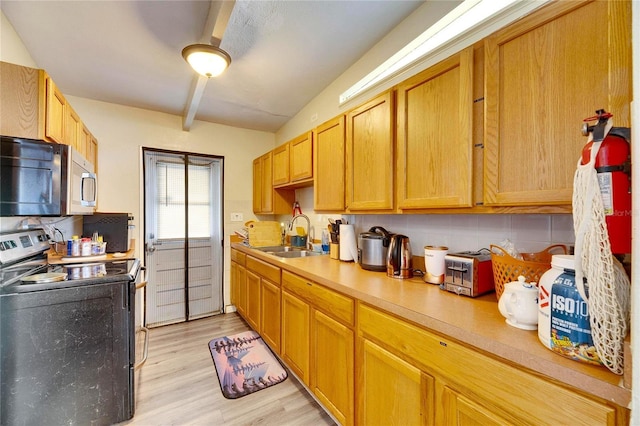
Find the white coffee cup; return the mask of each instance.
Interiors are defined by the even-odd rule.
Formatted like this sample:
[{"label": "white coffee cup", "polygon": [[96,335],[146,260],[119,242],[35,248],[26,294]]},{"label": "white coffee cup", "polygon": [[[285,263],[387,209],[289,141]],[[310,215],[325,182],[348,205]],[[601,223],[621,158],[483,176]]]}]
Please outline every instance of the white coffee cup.
[{"label": "white coffee cup", "polygon": [[424,246],[425,264],[425,273],[423,278],[425,282],[435,284],[440,284],[444,282],[445,266],[445,256],[448,252],[448,247],[440,246]]}]

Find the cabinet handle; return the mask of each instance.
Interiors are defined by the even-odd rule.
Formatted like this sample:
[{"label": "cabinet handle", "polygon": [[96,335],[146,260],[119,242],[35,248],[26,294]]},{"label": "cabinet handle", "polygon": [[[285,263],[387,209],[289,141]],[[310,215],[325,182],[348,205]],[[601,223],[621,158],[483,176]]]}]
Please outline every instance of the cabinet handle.
[{"label": "cabinet handle", "polygon": [[306,282],[306,283],[308,286],[312,286],[314,285],[310,282]]}]

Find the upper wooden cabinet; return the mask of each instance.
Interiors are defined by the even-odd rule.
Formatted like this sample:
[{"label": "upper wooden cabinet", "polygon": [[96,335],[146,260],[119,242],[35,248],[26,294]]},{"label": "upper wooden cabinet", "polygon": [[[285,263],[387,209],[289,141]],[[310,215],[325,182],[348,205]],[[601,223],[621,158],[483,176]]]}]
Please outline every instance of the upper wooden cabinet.
[{"label": "upper wooden cabinet", "polygon": [[273,186],[288,184],[290,181],[290,146],[288,142],[279,146],[272,151],[273,161]]},{"label": "upper wooden cabinet", "polygon": [[[630,126],[631,76],[631,2],[594,2],[556,2],[508,27],[493,34],[485,40],[485,124],[484,203],[490,205],[543,205],[571,203],[574,171],[586,139],[580,132],[581,121],[602,108],[614,114],[615,126]],[[594,40],[595,45],[590,47],[586,39]]]},{"label": "upper wooden cabinet", "polygon": [[397,183],[398,209],[455,207],[472,207],[472,195],[473,139],[472,135],[473,93],[473,48],[471,47],[401,83],[397,88]]},{"label": "upper wooden cabinet", "polygon": [[314,210],[320,210],[337,211],[342,212],[345,208],[345,116],[341,115],[320,125],[313,131],[314,149]]},{"label": "upper wooden cabinet", "polygon": [[253,162],[253,211],[257,214],[283,214],[290,213],[296,193],[292,190],[275,190],[273,184],[273,151],[271,151],[257,158]]},{"label": "upper wooden cabinet", "polygon": [[34,139],[44,139],[44,114],[45,110],[44,99],[44,71],[36,69],[24,67],[0,61],[0,135],[22,137]]},{"label": "upper wooden cabinet", "polygon": [[312,132],[308,132],[288,142],[290,146],[290,179],[291,183],[307,182],[312,185],[313,181],[313,139]]},{"label": "upper wooden cabinet", "polygon": [[273,183],[274,187],[298,188],[313,185],[313,138],[311,132],[307,132],[292,140],[279,146],[272,151],[273,157]]},{"label": "upper wooden cabinet", "polygon": [[81,140],[81,134],[83,134],[83,125],[79,117],[70,105],[66,105],[64,109],[65,113],[64,132],[64,139],[67,145],[73,146],[84,157],[86,149]]},{"label": "upper wooden cabinet", "polygon": [[253,160],[253,199],[252,197],[253,205],[253,212],[257,214],[262,211],[262,177],[261,156]]},{"label": "upper wooden cabinet", "polygon": [[64,144],[72,146],[90,161],[97,169],[97,141],[65,98],[51,77],[43,70],[26,67],[4,62],[0,62],[0,123],[0,133],[5,136],[10,136],[37,139]]},{"label": "upper wooden cabinet", "polygon": [[66,138],[65,127],[66,117],[65,113],[66,101],[63,95],[50,77],[46,76],[45,80],[46,88],[45,133],[45,137],[53,141],[73,146],[73,143],[66,143]]},{"label": "upper wooden cabinet", "polygon": [[388,91],[348,112],[347,117],[346,156],[346,188],[347,210],[351,212],[370,211],[393,211],[395,183],[394,172],[394,96],[392,91]]}]

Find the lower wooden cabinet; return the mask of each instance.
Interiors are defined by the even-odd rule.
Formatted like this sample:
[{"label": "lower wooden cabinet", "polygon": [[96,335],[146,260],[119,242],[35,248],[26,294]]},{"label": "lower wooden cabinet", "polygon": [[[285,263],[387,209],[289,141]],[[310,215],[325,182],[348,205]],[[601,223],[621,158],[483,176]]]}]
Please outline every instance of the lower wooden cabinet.
[{"label": "lower wooden cabinet", "polygon": [[312,355],[311,380],[311,389],[320,401],[334,416],[343,425],[349,425],[353,423],[354,404],[354,334],[353,330],[319,311],[314,309],[312,316],[312,332],[311,351]]},{"label": "lower wooden cabinet", "polygon": [[272,282],[264,278],[261,280],[260,307],[260,319],[261,329],[260,333],[263,338],[269,345],[273,351],[279,354],[281,351],[281,291],[279,286]]},{"label": "lower wooden cabinet", "polygon": [[465,426],[497,426],[506,425],[512,423],[466,398],[454,390],[446,386],[439,386],[441,388],[440,398],[442,409],[440,412],[440,418],[436,424],[441,424]]},{"label": "lower wooden cabinet", "polygon": [[280,354],[281,350],[281,303],[280,280],[281,269],[277,267],[251,256],[246,256],[244,278],[246,293],[246,298],[239,297],[240,302],[244,302],[244,309],[240,312],[252,328],[260,333],[264,340],[276,354]]},{"label": "lower wooden cabinet", "polygon": [[247,298],[245,319],[254,330],[259,331],[261,327],[260,318],[260,305],[261,283],[261,279],[259,275],[249,270],[246,271],[246,276]]},{"label": "lower wooden cabinet", "polygon": [[328,411],[343,425],[352,425],[354,421],[354,352],[355,348],[354,319],[355,313],[354,300],[316,283],[284,270],[282,276],[283,298],[283,358],[311,390]]},{"label": "lower wooden cabinet", "polygon": [[246,314],[247,299],[246,276],[245,261],[246,255],[235,249],[231,249],[231,268],[230,272],[231,298],[231,303],[234,304],[238,313],[244,317]]},{"label": "lower wooden cabinet", "polygon": [[282,294],[282,341],[281,354],[284,361],[293,372],[307,385],[309,385],[309,366],[310,308],[307,303],[283,289]]},{"label": "lower wooden cabinet", "polygon": [[232,250],[231,275],[231,296],[240,313],[333,417],[342,425],[505,425],[509,424],[530,425],[581,424],[616,426],[629,424],[630,411],[605,400],[586,395],[477,351],[472,348],[322,285],[248,255],[244,259],[237,250]]},{"label": "lower wooden cabinet", "polygon": [[360,393],[360,404],[357,424],[369,425],[434,425],[433,407],[434,379],[423,373],[419,369],[367,339],[362,341],[362,353],[359,360],[361,382],[358,388]]},{"label": "lower wooden cabinet", "polygon": [[[550,425],[566,423],[592,425],[622,425],[628,423],[628,410],[600,400],[592,399],[478,352],[449,339],[435,334],[362,303],[358,310],[359,327],[358,333],[363,349],[362,354],[355,359],[359,370],[358,375],[371,380],[358,389],[365,395],[358,398],[359,404],[357,408],[360,416],[377,415],[371,403],[380,404],[385,402],[375,400],[367,402],[366,396],[376,391],[368,388],[377,370],[384,371],[397,367],[397,374],[413,377],[415,382],[418,372],[431,376],[436,390],[434,399],[420,386],[403,383],[403,401],[414,401],[403,404],[388,404],[390,418],[405,416],[407,412],[417,412],[416,400],[427,395],[419,404],[423,412],[429,412],[432,400],[435,408],[435,425],[507,424]],[[381,382],[373,388],[386,393],[388,399],[396,389],[394,384],[384,386]],[[380,360],[372,366],[372,359],[376,356],[382,360],[383,349],[396,357],[387,356],[386,363]]]}]

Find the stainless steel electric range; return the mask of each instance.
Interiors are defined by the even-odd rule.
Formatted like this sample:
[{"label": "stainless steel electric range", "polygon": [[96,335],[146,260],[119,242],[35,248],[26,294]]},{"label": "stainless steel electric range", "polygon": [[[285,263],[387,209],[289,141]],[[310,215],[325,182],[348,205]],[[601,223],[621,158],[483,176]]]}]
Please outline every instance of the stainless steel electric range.
[{"label": "stainless steel electric range", "polygon": [[140,265],[138,259],[52,265],[47,264],[48,239],[43,229],[33,229],[0,234],[0,367],[0,425],[45,424],[78,424],[109,425],[130,419],[134,413],[135,313],[135,294]]}]

